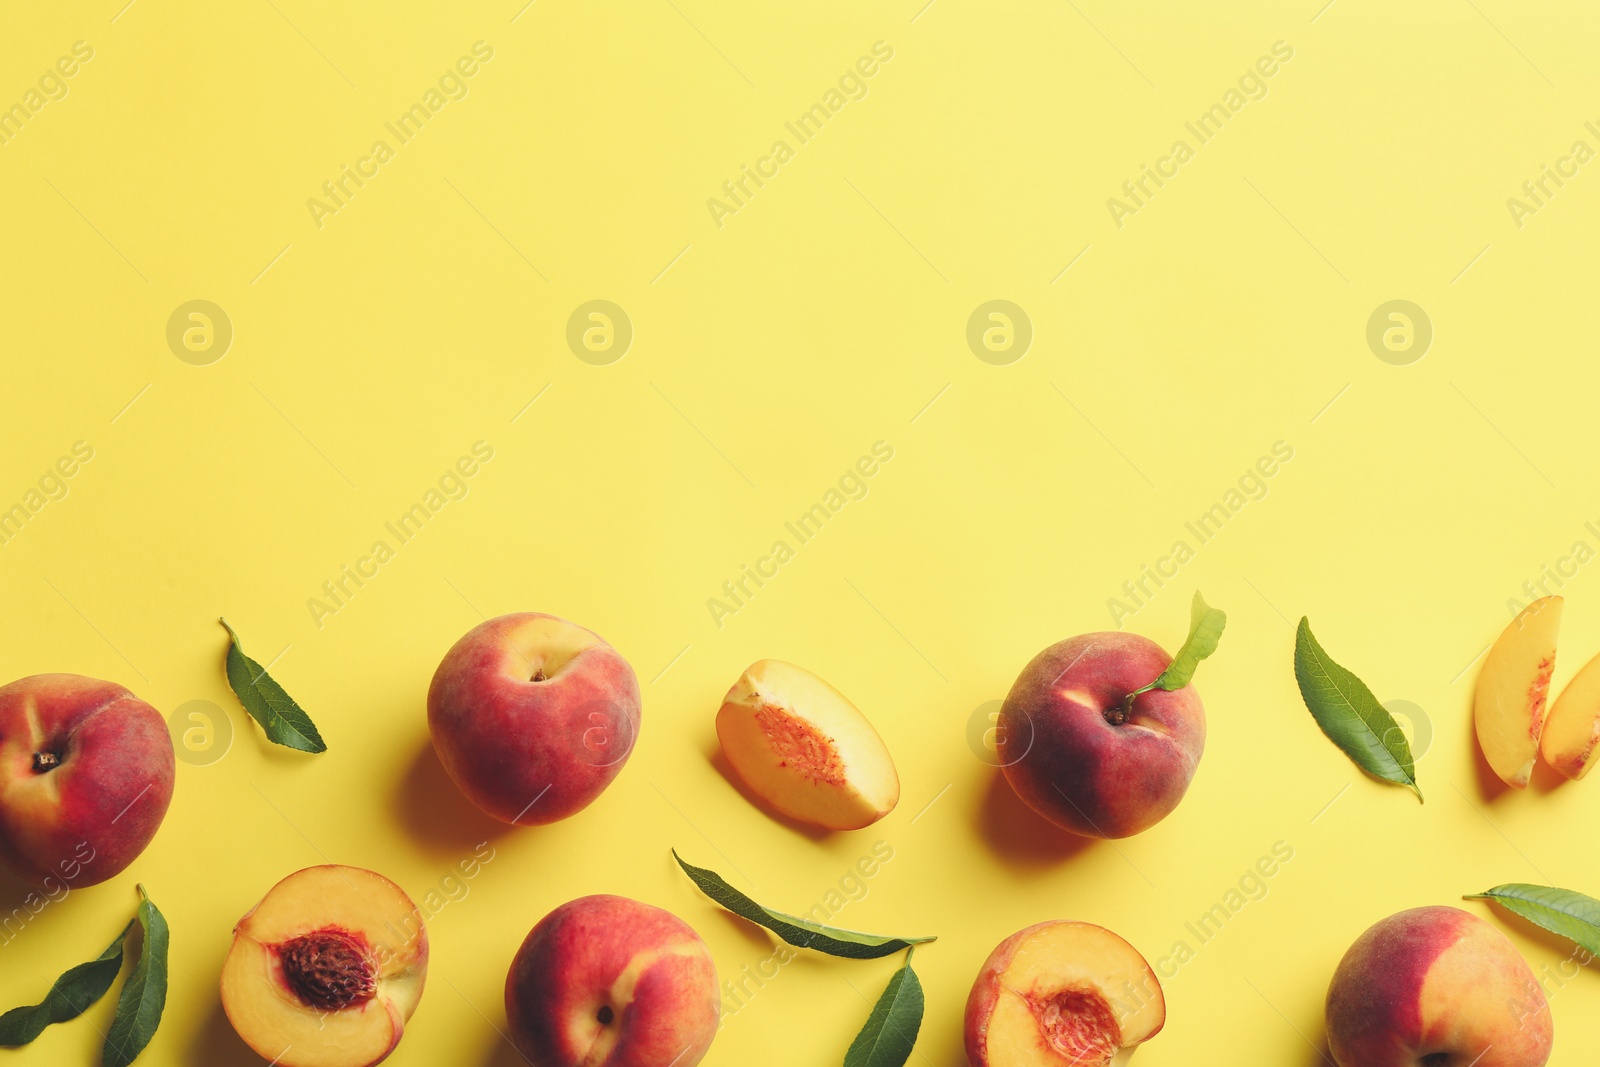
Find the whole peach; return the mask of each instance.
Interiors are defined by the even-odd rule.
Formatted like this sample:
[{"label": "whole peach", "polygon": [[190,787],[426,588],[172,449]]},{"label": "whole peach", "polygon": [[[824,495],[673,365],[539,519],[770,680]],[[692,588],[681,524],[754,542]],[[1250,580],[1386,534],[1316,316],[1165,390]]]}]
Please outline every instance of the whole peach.
[{"label": "whole peach", "polygon": [[536,1067],[693,1067],[706,1055],[719,1026],[720,1000],[715,969],[708,949],[692,928],[669,912],[623,897],[599,894],[574,900],[555,909],[532,929],[516,955],[507,977],[505,996],[507,1018],[517,1049]]},{"label": "whole peach", "polygon": [[1052,645],[1034,657],[1015,682],[1000,711],[996,746],[1005,777],[1021,799],[1044,817],[1077,835],[1120,839],[1141,832],[1167,816],[1184,796],[1205,747],[1205,718],[1201,700],[1191,685],[1174,691],[1154,690],[1140,694],[1128,706],[1127,695],[1156,680],[1172,659],[1152,641],[1132,633],[1104,632],[1081,635]]},{"label": "whole peach", "polygon": [[159,713],[117,683],[71,674],[42,674],[23,678],[0,687],[0,859],[24,878],[40,886],[78,888],[101,883],[123,871],[153,839],[171,802],[176,760],[167,727]]},{"label": "whole peach", "polygon": [[1330,1053],[1341,1067],[1543,1067],[1550,1055],[1553,1033],[1547,1000],[1528,965],[1506,937],[1482,919],[1454,907],[1434,906],[1407,910],[1380,921],[1360,936],[1340,961],[1327,994],[1326,1021]]},{"label": "whole peach", "polygon": [[566,818],[590,804],[618,774],[632,750],[640,725],[640,692],[633,669],[616,650],[593,632],[549,614],[519,613],[491,619],[470,630],[446,653],[433,678],[428,695],[429,731],[441,763],[463,793],[487,814],[510,824],[540,825]]}]

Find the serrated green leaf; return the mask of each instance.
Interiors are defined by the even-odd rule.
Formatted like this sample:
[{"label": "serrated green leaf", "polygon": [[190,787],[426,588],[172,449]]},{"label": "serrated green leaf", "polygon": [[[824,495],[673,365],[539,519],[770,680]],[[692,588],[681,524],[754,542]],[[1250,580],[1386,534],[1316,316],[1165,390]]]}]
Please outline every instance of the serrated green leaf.
[{"label": "serrated green leaf", "polygon": [[903,1067],[914,1048],[924,1013],[924,994],[919,980],[911,966],[911,953],[908,952],[906,963],[895,972],[845,1056],[844,1067]]},{"label": "serrated green leaf", "polygon": [[931,942],[933,937],[910,938],[888,937],[837,928],[766,908],[731,886],[715,872],[688,864],[673,850],[673,857],[684,871],[707,896],[726,909],[775,933],[789,944],[844,958],[865,959],[880,958],[917,944]]},{"label": "serrated green leaf", "polygon": [[134,970],[123,986],[114,1018],[108,1031],[103,1049],[103,1067],[128,1067],[146,1047],[154,1036],[161,1021],[167,994],[169,936],[168,923],[140,885],[138,889],[141,899],[137,915],[143,934],[141,953]]},{"label": "serrated green leaf", "polygon": [[1298,626],[1294,658],[1295,674],[1306,705],[1325,734],[1361,768],[1376,777],[1410,787],[1422,801],[1408,742],[1402,729],[1362,681],[1327,655],[1310,631],[1308,620],[1303,617]]},{"label": "serrated green leaf", "polygon": [[1577,944],[1593,956],[1600,956],[1600,900],[1577,892],[1558,888],[1522,883],[1509,883],[1463,898],[1492,900],[1528,920]]},{"label": "serrated green leaf", "polygon": [[229,634],[230,643],[226,659],[226,671],[229,683],[245,710],[260,724],[269,740],[286,747],[310,753],[323,753],[327,747],[309,716],[266,671],[260,664],[244,654],[239,637],[225,620],[218,619]]},{"label": "serrated green leaf", "polygon": [[0,1047],[17,1047],[30,1043],[50,1025],[74,1019],[103,996],[114,982],[122,966],[124,943],[134,924],[131,920],[116,940],[95,959],[72,967],[59,977],[39,1004],[10,1010],[0,1016]]},{"label": "serrated green leaf", "polygon": [[1180,689],[1189,684],[1200,662],[1215,652],[1226,623],[1226,614],[1207,605],[1198,590],[1192,601],[1190,633],[1169,665],[1155,683],[1155,687],[1165,690]]}]

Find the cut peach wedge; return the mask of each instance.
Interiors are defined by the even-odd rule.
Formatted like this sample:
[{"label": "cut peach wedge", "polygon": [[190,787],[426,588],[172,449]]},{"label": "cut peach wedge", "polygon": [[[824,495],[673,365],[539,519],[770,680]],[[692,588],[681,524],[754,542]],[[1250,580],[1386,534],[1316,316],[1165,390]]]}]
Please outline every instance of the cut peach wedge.
[{"label": "cut peach wedge", "polygon": [[1157,1034],[1165,1023],[1164,997],[1157,977],[1141,954],[1121,937],[1095,924],[1053,920],[1028,927],[1002,942],[986,960],[968,998],[965,1016],[965,1045],[971,1067],[1120,1067],[1130,1059],[1136,1047]]},{"label": "cut peach wedge", "polygon": [[222,972],[221,993],[225,1012],[240,1037],[258,1054],[280,1067],[369,1067],[385,1059],[397,1046],[421,996],[427,968],[428,944],[419,911],[402,890],[383,876],[361,868],[329,865],[305,869],[282,880],[239,922]]},{"label": "cut peach wedge", "polygon": [[835,831],[862,828],[887,815],[897,804],[901,786],[889,751],[869,721],[848,699],[821,678],[797,666],[779,660],[762,660],[750,666],[726,694],[715,724],[723,751],[736,773],[756,795],[787,817]]},{"label": "cut peach wedge", "polygon": [[1563,603],[1561,596],[1548,596],[1532,602],[1515,617],[1492,646],[1477,681],[1474,704],[1474,721],[1480,746],[1493,771],[1508,784],[1519,789],[1527,785],[1539,749]]},{"label": "cut peach wedge", "polygon": [[1540,741],[1540,751],[1545,762],[1568,779],[1577,780],[1585,776],[1591,768],[1591,759],[1600,741],[1600,655],[1588,662],[1564,688],[1549,712]]}]

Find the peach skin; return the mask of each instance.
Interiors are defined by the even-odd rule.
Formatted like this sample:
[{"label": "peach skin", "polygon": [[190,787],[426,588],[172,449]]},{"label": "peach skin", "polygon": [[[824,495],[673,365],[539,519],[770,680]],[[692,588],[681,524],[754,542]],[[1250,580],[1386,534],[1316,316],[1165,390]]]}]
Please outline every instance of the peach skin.
[{"label": "peach skin", "polygon": [[1339,963],[1326,997],[1326,1021],[1330,1052],[1340,1067],[1542,1067],[1548,1060],[1552,1044],[1552,1022],[1546,998],[1527,963],[1503,934],[1481,919],[1454,907],[1432,906],[1403,911],[1377,923],[1358,938]]},{"label": "peach skin", "polygon": [[1141,832],[1167,816],[1184,796],[1203,752],[1206,732],[1203,706],[1192,684],[1170,692],[1158,689],[1142,693],[1125,709],[1126,696],[1157,679],[1172,660],[1157,644],[1141,636],[1118,632],[1085,634],[1050,646],[1028,663],[1006,697],[999,716],[996,749],[1005,777],[1019,797],[1042,816],[1077,835],[1120,839]]},{"label": "peach skin", "polygon": [[522,613],[492,618],[469,631],[446,654],[432,680],[428,696],[429,731],[442,764],[463,793],[486,813],[506,823],[537,826],[566,818],[592,803],[623,768],[640,729],[640,691],[633,669],[619,653],[594,632],[548,614]]},{"label": "peach skin", "polygon": [[0,688],[0,858],[26,880],[48,888],[53,881],[75,889],[103,882],[126,869],[153,839],[171,802],[175,767],[174,751],[165,721],[153,708],[116,683],[70,674],[43,674],[20,679]]},{"label": "peach skin", "polygon": [[705,944],[690,926],[667,911],[620,896],[598,895],[576,899],[555,909],[534,927],[515,956],[506,980],[504,1006],[517,1050],[535,1067],[694,1067],[706,1055],[719,1026],[720,1001],[715,968]]}]

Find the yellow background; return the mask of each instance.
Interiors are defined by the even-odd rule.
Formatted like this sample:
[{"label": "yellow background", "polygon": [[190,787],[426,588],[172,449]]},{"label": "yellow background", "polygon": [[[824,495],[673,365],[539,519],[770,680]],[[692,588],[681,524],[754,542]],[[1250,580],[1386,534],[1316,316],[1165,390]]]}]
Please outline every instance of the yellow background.
[{"label": "yellow background", "polygon": [[[433,921],[429,989],[392,1063],[508,1065],[501,985],[515,946],[548,909],[582,893],[618,892],[673,909],[703,933],[725,978],[771,954],[769,939],[718,912],[670,864],[670,845],[780,909],[809,909],[880,839],[896,853],[840,924],[941,939],[916,953],[929,1004],[914,1063],[958,1067],[966,991],[988,950],[1020,926],[1055,916],[1097,921],[1158,959],[1279,840],[1295,858],[1166,984],[1169,1024],[1137,1059],[1144,1066],[1321,1063],[1323,993],[1343,949],[1377,918],[1514,880],[1600,892],[1600,784],[1488,790],[1469,727],[1475,663],[1527,581],[1594,534],[1595,265],[1600,178],[1584,169],[1519,229],[1505,203],[1599,119],[1598,15],[1586,5],[1471,0],[1307,3],[833,3],[780,11],[702,0],[328,6],[289,0],[111,2],[8,12],[0,39],[0,102],[16,101],[79,39],[95,55],[0,153],[5,394],[0,502],[9,507],[79,439],[96,455],[0,553],[0,675],[74,671],[124,682],[166,714],[194,699],[227,708],[236,736],[219,762],[183,764],[163,832],[125,875],[49,908],[0,954],[0,1002],[32,1003],[65,967],[96,954],[131,913],[141,880],[173,924],[171,994],[149,1065],[257,1063],[220,1015],[215,984],[232,925],[282,875],[329,859],[379,869],[420,899],[486,838],[496,857]],[[1220,652],[1197,675],[1211,733],[1197,779],[1177,813],[1134,840],[1076,846],[1018,807],[966,741],[970,721],[1046,643],[1112,624],[1106,604],[1281,439],[1295,456],[1126,626],[1175,648],[1196,587],[1231,617]],[[633,760],[600,801],[563,825],[503,832],[464,803],[430,756],[423,697],[438,657],[482,615],[547,610],[595,628],[630,659],[644,688],[644,730]],[[903,777],[901,806],[873,829],[816,838],[749,805],[713,764],[715,706],[748,662],[770,655],[807,665],[854,698],[883,732]],[[723,1027],[707,1064],[837,1064],[895,962],[794,961]],[[1380,695],[1423,708],[1434,740],[1417,767],[1427,802],[1364,777],[1319,734],[1294,688],[1291,621],[1300,617]],[[745,608],[716,627],[705,604],[880,439],[895,457]],[[225,687],[221,614],[319,723],[332,750],[314,759],[268,746]],[[337,614],[315,625],[306,604],[480,439],[495,458]],[[1295,52],[1253,100],[1121,229],[1105,204],[1280,40]],[[495,57],[320,230],[305,204],[481,39]],[[720,229],[705,204],[881,39],[895,56]],[[1368,315],[1396,297],[1424,307],[1436,336],[1420,362],[1391,367],[1365,344]],[[620,362],[589,366],[566,347],[567,316],[592,298],[622,305],[636,334]],[[994,367],[966,347],[967,316],[996,297],[1025,308],[1036,336],[1021,361]],[[1585,971],[1555,993],[1556,1065],[1580,1064],[1600,1037],[1600,979]],[[192,298],[224,307],[236,336],[220,362],[189,366],[166,346],[168,315]],[[1600,647],[1600,583],[1584,567],[1571,579],[1557,686]],[[92,1062],[112,998],[10,1058],[21,1064]],[[1569,947],[1476,902],[1464,905],[1508,932],[1536,970],[1560,965]]]}]

